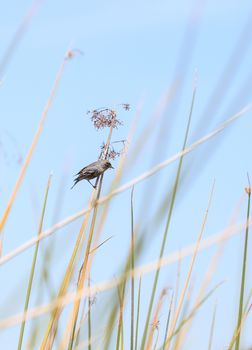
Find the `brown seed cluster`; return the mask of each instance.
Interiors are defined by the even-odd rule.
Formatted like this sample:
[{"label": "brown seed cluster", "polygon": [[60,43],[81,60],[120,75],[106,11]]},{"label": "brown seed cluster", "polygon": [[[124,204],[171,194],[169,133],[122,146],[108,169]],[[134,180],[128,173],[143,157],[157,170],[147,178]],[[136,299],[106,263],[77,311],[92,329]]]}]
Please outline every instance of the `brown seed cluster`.
[{"label": "brown seed cluster", "polygon": [[[119,150],[119,152],[115,150],[113,146],[110,145],[107,153],[107,159],[111,159],[113,160],[118,157],[119,157],[121,153]],[[101,146],[101,153],[104,154],[105,152],[105,150],[106,146],[104,142]]]},{"label": "brown seed cluster", "polygon": [[117,120],[117,115],[116,111],[108,108],[103,108],[105,109],[97,109],[90,111],[86,112],[91,115],[91,121],[93,122],[94,126],[97,130],[102,129],[106,127],[111,127],[116,128],[120,125],[122,125],[122,123],[118,118]]},{"label": "brown seed cluster", "polygon": [[[98,129],[102,129],[106,127],[111,127],[116,128],[121,125],[123,124],[122,121],[117,118],[117,111],[113,109],[107,108],[98,108],[100,109],[96,109],[86,112],[91,115],[91,120],[93,123],[94,127],[98,130]],[[131,106],[127,103],[120,104],[120,106],[122,106],[124,110],[129,111]]]}]

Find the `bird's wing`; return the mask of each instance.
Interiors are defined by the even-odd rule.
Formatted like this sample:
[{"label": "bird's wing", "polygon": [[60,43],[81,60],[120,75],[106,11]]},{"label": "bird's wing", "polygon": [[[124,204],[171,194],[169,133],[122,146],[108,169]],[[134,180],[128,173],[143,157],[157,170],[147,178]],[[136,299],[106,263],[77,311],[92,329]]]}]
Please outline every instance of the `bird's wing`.
[{"label": "bird's wing", "polygon": [[94,163],[91,163],[83,168],[76,174],[74,175],[76,176],[80,175],[84,170],[86,170],[87,167],[91,167],[95,165],[96,165],[97,162],[92,162]]}]

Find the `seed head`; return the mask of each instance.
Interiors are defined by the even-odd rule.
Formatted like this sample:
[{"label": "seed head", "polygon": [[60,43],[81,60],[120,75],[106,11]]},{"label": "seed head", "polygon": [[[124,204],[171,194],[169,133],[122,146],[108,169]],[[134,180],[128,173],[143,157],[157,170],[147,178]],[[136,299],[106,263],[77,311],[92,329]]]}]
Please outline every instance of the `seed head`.
[{"label": "seed head", "polygon": [[122,122],[118,119],[117,118],[117,114],[115,110],[107,108],[100,108],[102,109],[97,109],[90,111],[86,112],[91,115],[91,120],[93,123],[95,128],[97,129],[101,129],[107,127],[111,127],[116,128],[120,125],[122,125]]}]

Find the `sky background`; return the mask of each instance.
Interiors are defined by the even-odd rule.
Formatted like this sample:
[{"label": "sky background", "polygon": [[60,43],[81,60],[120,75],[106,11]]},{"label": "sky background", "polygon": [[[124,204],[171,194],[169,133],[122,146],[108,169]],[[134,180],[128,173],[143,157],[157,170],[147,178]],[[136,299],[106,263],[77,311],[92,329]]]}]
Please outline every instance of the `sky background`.
[{"label": "sky background", "polygon": [[[4,233],[3,255],[36,235],[45,188],[49,173],[53,174],[44,227],[46,228],[86,207],[92,189],[86,181],[70,190],[74,173],[98,157],[101,143],[107,138],[107,130],[95,131],[86,112],[99,107],[116,108],[123,125],[114,132],[113,140],[121,140],[126,138],[136,115],[140,115],[132,141],[129,145],[129,155],[121,183],[127,182],[161,161],[170,157],[181,149],[195,83],[197,87],[189,143],[195,141],[252,101],[252,36],[252,9],[250,1],[182,0],[174,1],[91,1],[42,1],[8,60],[6,65],[1,61],[17,29],[31,6],[31,1],[9,1],[1,5],[0,18],[0,82],[0,211],[2,215],[41,116],[58,70],[69,47],[80,50],[67,64],[33,157],[6,225]],[[252,113],[248,112],[226,131],[185,158],[183,166],[185,176],[179,191],[165,252],[166,255],[195,241],[199,233],[212,184],[215,178],[215,192],[204,236],[208,237],[226,227],[239,203],[238,221],[243,222],[246,212],[246,196],[243,188],[247,185],[247,171],[252,175],[251,152],[251,124]],[[194,321],[184,349],[206,349],[214,306],[217,302],[216,328],[213,349],[224,349],[231,338],[236,323],[243,242],[243,235],[237,235],[229,240],[208,290],[221,281],[226,281],[200,310]],[[91,280],[96,283],[115,276],[120,270],[130,242],[130,190],[113,199],[101,240],[113,235],[112,239],[101,248],[94,261]],[[33,248],[1,266],[0,318],[22,311]],[[134,195],[137,232],[142,232],[152,219],[160,201],[173,185],[176,163],[136,186]],[[81,222],[77,220],[40,244],[41,253],[48,244],[54,244],[53,268],[51,272],[52,284],[56,290],[70,256]],[[161,219],[154,229],[145,229],[148,241],[138,264],[154,260],[158,257],[165,220]],[[195,296],[215,248],[211,248],[198,255],[193,277],[192,295]],[[0,332],[0,342],[5,349],[16,349],[19,326]],[[163,286],[174,288],[177,274],[177,263],[163,269],[159,285],[159,292]],[[152,132],[145,135],[146,144],[135,162],[131,159],[138,138],[152,119]],[[250,316],[243,334],[242,343],[245,349],[252,345],[251,331],[252,321]],[[96,315],[100,314],[108,294],[97,296]],[[186,275],[190,260],[184,259],[181,266],[181,286]],[[114,172],[106,172],[103,193],[108,191]],[[143,280],[144,291],[148,291],[154,276],[149,273]],[[176,88],[172,101],[166,108],[163,101]],[[249,266],[247,284],[247,295],[251,288],[251,269]],[[119,103],[130,103],[130,112],[123,111]],[[148,293],[143,293],[143,306],[149,301]],[[161,313],[159,322],[164,324],[167,315]],[[42,253],[38,263],[38,271],[43,264]],[[32,296],[31,306],[36,305],[36,296]],[[161,107],[164,111],[159,119],[158,113]],[[115,168],[118,164],[117,160],[112,163]],[[169,296],[165,302],[168,310]],[[46,293],[43,301],[49,301]]]}]

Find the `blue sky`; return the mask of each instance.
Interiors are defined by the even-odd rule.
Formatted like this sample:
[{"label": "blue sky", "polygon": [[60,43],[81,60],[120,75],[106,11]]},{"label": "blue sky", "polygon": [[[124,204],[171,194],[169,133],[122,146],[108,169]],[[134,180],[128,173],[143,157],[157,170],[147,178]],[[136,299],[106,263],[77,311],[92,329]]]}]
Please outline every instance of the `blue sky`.
[{"label": "blue sky", "polygon": [[[3,212],[20,169],[20,161],[28,150],[58,69],[69,45],[84,52],[67,63],[65,70],[29,168],[6,226],[4,237],[4,255],[35,235],[45,186],[49,173],[54,172],[45,222],[46,229],[55,221],[54,213],[59,191],[63,192],[59,220],[86,207],[90,191],[89,183],[82,183],[71,192],[72,175],[85,165],[97,158],[100,145],[108,134],[94,130],[85,111],[103,106],[111,107],[124,102],[131,103],[131,112],[120,112],[119,116],[123,121],[123,126],[114,133],[114,140],[125,139],[140,103],[142,111],[130,149],[131,153],[138,137],[144,129],[162,97],[175,82],[180,82],[179,92],[170,108],[164,114],[164,124],[157,120],[142,152],[136,163],[130,163],[122,179],[122,184],[140,174],[151,166],[181,150],[192,94],[193,84],[197,75],[197,90],[189,143],[213,129],[252,100],[251,92],[252,78],[251,57],[252,53],[250,20],[252,8],[249,1],[161,1],[145,1],[69,2],[43,0],[1,76],[0,95],[1,122],[0,127],[0,211]],[[184,165],[189,172],[187,181],[181,188],[170,230],[166,254],[183,247],[196,240],[204,213],[213,179],[216,180],[215,194],[205,234],[210,235],[222,229],[229,223],[231,214],[242,196],[243,200],[239,221],[244,219],[246,197],[243,190],[247,183],[246,172],[252,174],[251,157],[251,111],[225,132],[186,158]],[[236,319],[238,289],[242,252],[242,239],[240,235],[229,241],[210,286],[226,281],[198,314],[185,349],[206,349],[214,303],[218,299],[215,349],[223,348],[230,339]],[[97,283],[118,273],[129,242],[130,219],[129,208],[130,193],[126,192],[113,200],[102,238],[113,235],[113,239],[102,248],[94,261],[93,280]],[[137,186],[135,190],[136,219],[140,230],[153,218],[154,212],[164,192],[169,190],[174,178],[175,164]],[[33,251],[31,249],[0,268],[0,278],[5,287],[0,301],[8,300],[18,286],[25,287]],[[0,10],[0,59],[4,53],[31,3],[23,0],[6,2]],[[53,280],[57,287],[71,252],[80,224],[80,220],[56,234]],[[158,257],[164,220],[158,226],[141,259],[142,264]],[[198,257],[193,279],[195,294],[214,249],[209,249]],[[0,339],[5,348],[15,349],[19,327],[1,333]],[[174,287],[177,266],[173,265],[163,271],[159,287],[169,285]],[[24,293],[20,291],[20,296],[3,312],[4,316],[21,311],[23,307]],[[151,202],[144,218],[140,217],[143,195],[147,190]],[[212,97],[226,68],[230,67],[219,93]],[[244,336],[244,346],[251,346],[252,340],[247,327]],[[182,264],[182,277],[185,278],[189,260],[185,259]],[[146,291],[152,280],[153,275],[148,275],[144,281]],[[105,193],[109,187],[111,173],[105,176]],[[200,120],[204,120],[201,129],[196,129]],[[153,159],[155,146],[161,147]],[[160,135],[160,123],[164,127]],[[160,322],[164,322],[165,316],[161,316]],[[247,291],[251,286],[249,279]],[[198,332],[199,322],[202,330]]]}]

